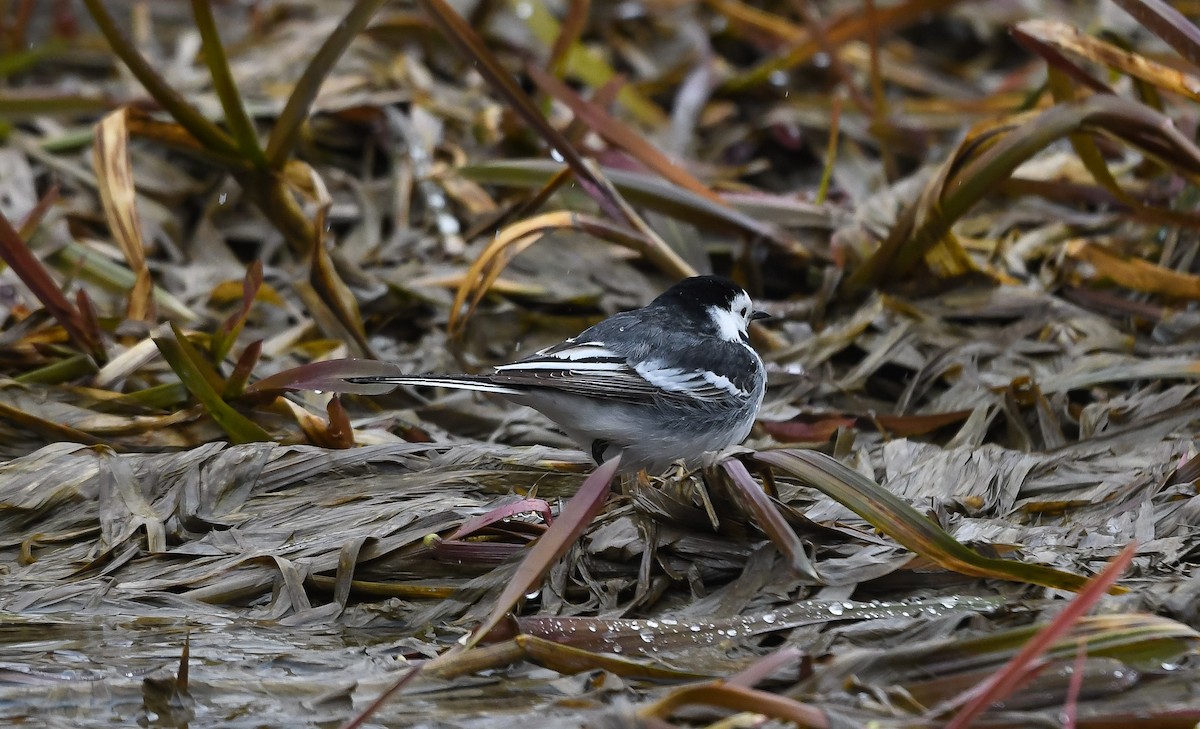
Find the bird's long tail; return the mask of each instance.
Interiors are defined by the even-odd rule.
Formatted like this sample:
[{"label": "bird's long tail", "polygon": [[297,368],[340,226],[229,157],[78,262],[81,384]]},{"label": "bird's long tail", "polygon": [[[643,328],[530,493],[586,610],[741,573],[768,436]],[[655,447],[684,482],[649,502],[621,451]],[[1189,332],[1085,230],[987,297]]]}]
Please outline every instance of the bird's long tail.
[{"label": "bird's long tail", "polygon": [[491,381],[488,375],[410,375],[406,376],[369,376],[344,378],[347,383],[369,385],[418,386],[439,387],[506,395],[521,395],[523,390],[508,386],[501,385]]}]

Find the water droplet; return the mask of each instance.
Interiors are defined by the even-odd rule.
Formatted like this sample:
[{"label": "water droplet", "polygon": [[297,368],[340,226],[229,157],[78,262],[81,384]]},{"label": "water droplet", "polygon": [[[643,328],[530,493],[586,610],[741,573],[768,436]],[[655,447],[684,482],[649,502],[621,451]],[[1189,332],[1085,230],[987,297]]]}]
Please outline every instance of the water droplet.
[{"label": "water droplet", "polygon": [[762,622],[769,624],[773,624],[777,621],[777,617],[775,613],[768,613],[762,616]]},{"label": "water droplet", "polygon": [[528,20],[533,14],[533,7],[531,3],[526,2],[522,2],[517,4],[514,10],[518,18],[522,20]]},{"label": "water droplet", "polygon": [[693,632],[699,632],[703,629],[697,624],[694,624],[690,626],[690,630]]},{"label": "water droplet", "polygon": [[218,202],[218,205],[225,205],[228,199],[228,194],[223,192],[219,194],[217,202]]},{"label": "water droplet", "polygon": [[565,159],[561,153],[556,149],[552,148],[550,151],[550,155],[553,160],[560,163],[564,163]]},{"label": "water droplet", "polygon": [[789,78],[787,72],[780,70],[776,70],[771,72],[768,78],[769,83],[774,86],[779,87],[787,85]]},{"label": "water droplet", "polygon": [[828,606],[828,612],[831,614],[836,616],[844,614],[844,608],[841,603],[833,603]]}]

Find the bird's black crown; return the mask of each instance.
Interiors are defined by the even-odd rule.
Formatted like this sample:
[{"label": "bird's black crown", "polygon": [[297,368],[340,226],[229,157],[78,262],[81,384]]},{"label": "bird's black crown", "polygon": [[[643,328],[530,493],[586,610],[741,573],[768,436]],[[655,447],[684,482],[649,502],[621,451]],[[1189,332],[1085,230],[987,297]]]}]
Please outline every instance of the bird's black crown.
[{"label": "bird's black crown", "polygon": [[674,285],[655,299],[652,305],[671,305],[682,306],[695,311],[704,311],[713,306],[729,308],[736,296],[744,292],[742,288],[728,279],[713,275],[705,275],[686,278]]}]

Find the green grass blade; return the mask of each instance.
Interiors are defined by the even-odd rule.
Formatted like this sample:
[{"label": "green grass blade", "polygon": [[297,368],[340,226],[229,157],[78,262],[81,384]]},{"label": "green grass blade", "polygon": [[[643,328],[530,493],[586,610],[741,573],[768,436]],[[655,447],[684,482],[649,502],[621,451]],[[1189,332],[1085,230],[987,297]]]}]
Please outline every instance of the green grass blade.
[{"label": "green grass blade", "polygon": [[155,337],[154,341],[168,363],[188,389],[206,409],[215,422],[222,428],[234,443],[243,443],[272,440],[270,435],[262,428],[228,405],[221,397],[211,381],[211,375],[206,374],[205,364],[199,358],[194,348],[187,344],[181,331],[172,324],[174,337]]},{"label": "green grass blade", "polygon": [[238,146],[228,134],[207,118],[166,81],[137,50],[132,41],[125,36],[103,5],[102,0],[83,0],[90,14],[112,49],[149,93],[171,116],[205,147],[220,153],[233,155],[238,153]]},{"label": "green grass blade", "polygon": [[242,154],[258,168],[266,168],[267,161],[252,121],[247,113],[232,75],[209,0],[192,0],[193,15],[201,38],[204,59],[209,69],[214,88],[220,100],[227,125]]},{"label": "green grass blade", "polygon": [[[1004,579],[1078,592],[1089,583],[1084,577],[1040,565],[983,557],[956,540],[947,532],[886,489],[830,457],[816,451],[794,450],[776,450],[756,453],[755,458],[800,479],[855,512],[878,529],[917,554],[949,570],[973,576]],[[1114,587],[1113,592],[1124,592],[1121,588]]]},{"label": "green grass blade", "polygon": [[294,149],[305,120],[322,84],[335,64],[355,37],[363,30],[376,12],[383,4],[385,0],[358,0],[338,25],[335,31],[326,38],[304,71],[271,130],[265,154],[269,169],[281,170]]}]

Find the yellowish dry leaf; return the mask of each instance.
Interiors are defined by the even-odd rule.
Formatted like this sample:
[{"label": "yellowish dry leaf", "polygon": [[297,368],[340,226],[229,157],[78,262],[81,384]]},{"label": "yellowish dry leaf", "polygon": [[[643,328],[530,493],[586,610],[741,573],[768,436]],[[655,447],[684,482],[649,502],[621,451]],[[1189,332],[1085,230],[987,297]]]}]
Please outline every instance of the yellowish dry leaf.
[{"label": "yellowish dry leaf", "polygon": [[1044,19],[1034,19],[1018,23],[1016,28],[1041,42],[1063,51],[1110,67],[1151,84],[1161,89],[1181,95],[1200,102],[1200,78],[1156,62],[1134,52],[1128,51],[1084,33],[1064,22]]},{"label": "yellowish dry leaf", "polygon": [[128,315],[130,319],[150,322],[156,319],[153,295],[153,282],[146,260],[143,234],[136,206],[136,193],[128,150],[129,128],[127,122],[127,109],[123,108],[107,116],[97,125],[94,135],[93,160],[99,191],[107,221],[114,238],[119,245],[136,279],[129,296]]},{"label": "yellowish dry leaf", "polygon": [[[227,305],[241,300],[243,295],[243,280],[228,280],[217,284],[213,289],[209,297],[210,304],[221,306]],[[258,289],[254,297],[256,302],[268,303],[281,307],[285,306],[284,299],[278,291],[268,283],[264,282]]]},{"label": "yellowish dry leaf", "polygon": [[1177,272],[1148,262],[1139,258],[1125,259],[1086,239],[1076,239],[1067,243],[1065,256],[1073,265],[1074,274],[1082,279],[1095,281],[1107,279],[1121,286],[1141,292],[1200,301],[1200,276]]}]

